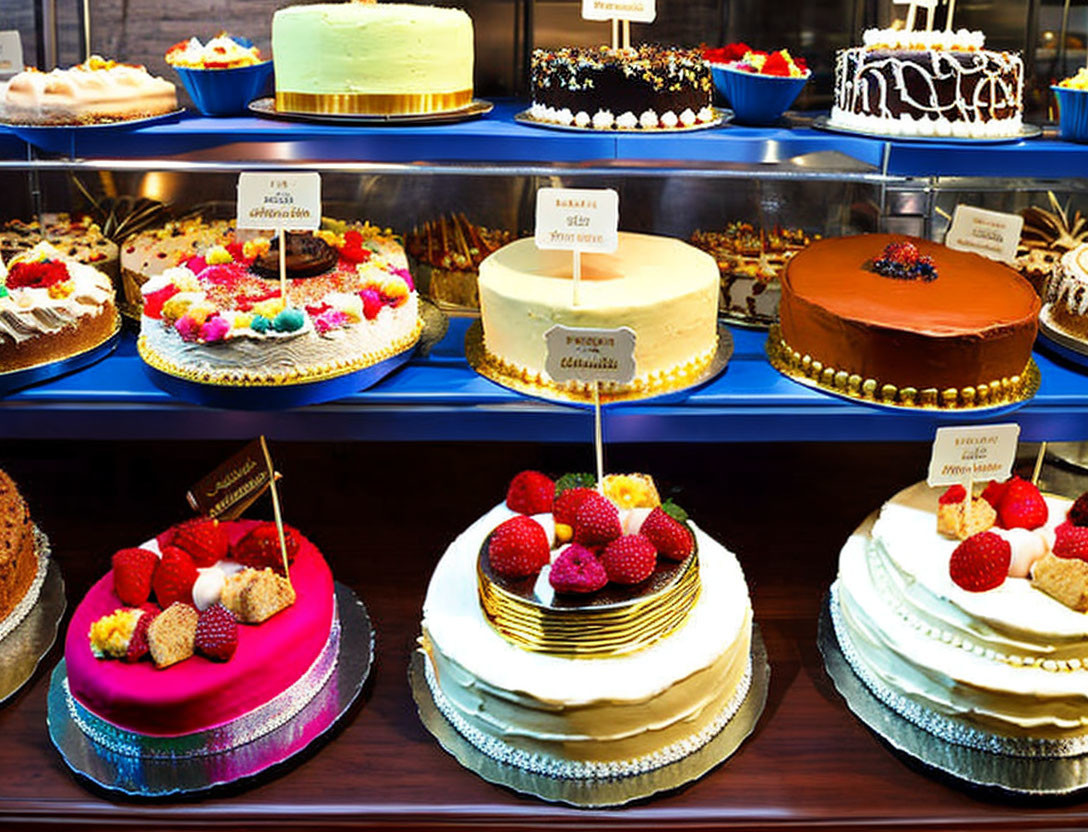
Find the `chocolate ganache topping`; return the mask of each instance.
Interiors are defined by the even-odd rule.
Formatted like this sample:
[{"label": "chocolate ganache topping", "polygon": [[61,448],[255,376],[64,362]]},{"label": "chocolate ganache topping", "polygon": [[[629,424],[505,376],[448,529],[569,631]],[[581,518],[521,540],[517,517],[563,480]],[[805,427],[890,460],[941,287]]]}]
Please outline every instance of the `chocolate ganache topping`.
[{"label": "chocolate ganache topping", "polygon": [[[313,277],[326,273],[335,267],[338,261],[338,253],[324,241],[308,233],[295,233],[287,232],[286,269],[287,276],[293,279]],[[262,277],[270,279],[279,278],[279,236],[272,241],[268,251],[258,256],[251,265],[251,270]]]}]

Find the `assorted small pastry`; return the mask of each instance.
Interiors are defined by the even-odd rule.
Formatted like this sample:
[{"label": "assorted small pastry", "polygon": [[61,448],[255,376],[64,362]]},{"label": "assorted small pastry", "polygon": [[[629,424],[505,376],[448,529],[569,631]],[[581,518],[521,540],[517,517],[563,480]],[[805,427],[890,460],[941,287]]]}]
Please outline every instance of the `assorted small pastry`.
[{"label": "assorted small pastry", "polygon": [[463,212],[426,222],[406,236],[405,247],[420,290],[440,305],[479,309],[478,269],[481,262],[492,253],[512,241],[514,235],[505,229],[491,229],[471,223]]}]

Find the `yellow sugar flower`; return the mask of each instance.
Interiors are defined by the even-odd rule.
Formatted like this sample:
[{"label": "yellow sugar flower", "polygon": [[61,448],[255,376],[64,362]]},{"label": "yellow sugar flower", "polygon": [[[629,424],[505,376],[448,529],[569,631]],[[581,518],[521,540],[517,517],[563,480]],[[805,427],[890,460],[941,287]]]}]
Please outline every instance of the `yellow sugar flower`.
[{"label": "yellow sugar flower", "polygon": [[49,297],[53,299],[64,299],[70,296],[74,290],[74,281],[70,279],[69,280],[54,284],[48,288]]},{"label": "yellow sugar flower", "polygon": [[243,254],[246,259],[252,260],[268,252],[271,244],[269,239],[262,237],[247,241],[243,245]]},{"label": "yellow sugar flower", "polygon": [[138,620],[143,613],[141,609],[123,608],[103,617],[92,623],[89,633],[90,646],[94,655],[99,658],[113,657],[121,658],[125,656]]},{"label": "yellow sugar flower", "polygon": [[260,315],[269,319],[273,318],[286,307],[282,298],[270,298],[254,304],[251,311],[256,315]]},{"label": "yellow sugar flower", "polygon": [[233,318],[232,327],[236,329],[246,328],[250,327],[255,317],[253,314],[245,313],[239,313]]},{"label": "yellow sugar flower", "polygon": [[162,318],[168,322],[172,323],[186,314],[187,311],[194,301],[193,296],[185,296],[178,294],[165,301],[162,308]]},{"label": "yellow sugar flower", "polygon": [[621,509],[642,508],[653,508],[660,505],[660,498],[653,480],[650,476],[642,474],[631,474],[629,475],[609,475],[604,478],[603,485],[604,495]]},{"label": "yellow sugar flower", "polygon": [[227,249],[219,244],[208,249],[205,254],[204,259],[210,265],[218,265],[232,263],[234,258]]}]

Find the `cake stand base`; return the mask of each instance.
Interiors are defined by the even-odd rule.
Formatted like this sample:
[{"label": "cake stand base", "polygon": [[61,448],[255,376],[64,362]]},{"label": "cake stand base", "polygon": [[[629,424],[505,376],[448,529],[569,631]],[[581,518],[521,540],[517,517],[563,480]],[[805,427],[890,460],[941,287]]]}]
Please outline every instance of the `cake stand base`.
[{"label": "cake stand base", "polygon": [[101,343],[87,350],[64,359],[21,369],[0,372],[0,396],[77,371],[93,364],[109,355],[116,347],[120,339],[120,323],[114,333]]},{"label": "cake stand base", "polygon": [[[48,559],[37,599],[20,623],[0,640],[0,704],[4,703],[18,692],[33,676],[42,659],[50,650],[55,642],[60,621],[66,608],[64,583],[58,565],[52,559]],[[40,536],[40,545],[44,540],[44,536]]]}]

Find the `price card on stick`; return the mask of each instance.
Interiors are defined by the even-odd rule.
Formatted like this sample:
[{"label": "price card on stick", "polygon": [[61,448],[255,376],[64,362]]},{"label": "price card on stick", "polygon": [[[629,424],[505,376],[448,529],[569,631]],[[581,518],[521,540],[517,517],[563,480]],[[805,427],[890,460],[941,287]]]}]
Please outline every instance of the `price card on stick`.
[{"label": "price card on stick", "polygon": [[535,241],[539,249],[570,250],[573,256],[573,304],[578,307],[581,276],[581,252],[612,253],[618,248],[618,193],[611,189],[588,189],[542,188],[537,191]]},{"label": "price card on stick", "polygon": [[1008,424],[939,428],[934,441],[927,480],[930,487],[958,484],[963,484],[969,495],[975,480],[986,479],[1002,481],[1010,477],[1016,454],[1020,429],[1017,423]]},{"label": "price card on stick", "polygon": [[286,230],[318,230],[321,219],[321,182],[319,173],[269,172],[244,172],[239,175],[237,190],[237,228],[243,229],[275,230],[279,237],[279,268],[282,298],[287,304],[286,261]]},{"label": "price card on stick", "polygon": [[621,21],[623,31],[622,48],[630,48],[630,22],[650,23],[656,19],[656,0],[582,0],[582,19],[598,21],[612,20],[612,49],[620,48],[620,27]]},{"label": "price card on stick", "polygon": [[20,36],[17,30],[0,31],[0,76],[13,75],[23,71],[24,67],[23,54]]}]

